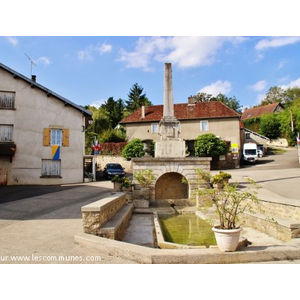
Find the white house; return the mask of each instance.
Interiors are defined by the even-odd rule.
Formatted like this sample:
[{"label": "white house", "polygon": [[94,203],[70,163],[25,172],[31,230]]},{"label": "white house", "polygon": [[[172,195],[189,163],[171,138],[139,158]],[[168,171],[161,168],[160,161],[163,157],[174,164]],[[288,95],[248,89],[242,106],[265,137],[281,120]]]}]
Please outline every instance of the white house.
[{"label": "white house", "polygon": [[91,117],[90,112],[37,83],[35,76],[30,79],[0,63],[0,185],[18,185],[35,184],[40,185],[59,184],[83,182],[85,130]]}]

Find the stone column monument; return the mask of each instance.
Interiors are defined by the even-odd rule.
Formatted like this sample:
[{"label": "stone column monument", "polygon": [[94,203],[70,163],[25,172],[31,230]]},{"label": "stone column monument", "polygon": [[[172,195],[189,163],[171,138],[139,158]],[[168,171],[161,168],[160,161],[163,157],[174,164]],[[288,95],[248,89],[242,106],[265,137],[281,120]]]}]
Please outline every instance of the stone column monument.
[{"label": "stone column monument", "polygon": [[172,68],[171,63],[165,63],[164,76],[164,97],[163,116],[159,124],[159,132],[161,139],[155,143],[155,157],[178,157],[185,157],[185,141],[182,141],[179,137],[179,122],[174,115],[173,89],[172,80]]}]

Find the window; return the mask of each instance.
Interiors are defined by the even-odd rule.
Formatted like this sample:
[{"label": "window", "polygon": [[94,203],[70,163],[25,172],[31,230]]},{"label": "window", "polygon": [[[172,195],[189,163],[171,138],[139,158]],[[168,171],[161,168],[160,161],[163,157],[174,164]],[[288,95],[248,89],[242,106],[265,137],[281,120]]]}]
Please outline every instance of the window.
[{"label": "window", "polygon": [[251,139],[250,134],[251,133],[246,133],[245,138],[247,139]]},{"label": "window", "polygon": [[51,129],[51,140],[50,144],[53,145],[57,145],[61,146],[62,144],[62,130],[60,129]]},{"label": "window", "polygon": [[200,121],[200,131],[208,131],[208,121]]},{"label": "window", "polygon": [[0,125],[0,142],[12,142],[13,126],[14,125]]},{"label": "window", "polygon": [[42,164],[41,177],[48,178],[60,178],[61,176],[61,162],[62,161],[58,160],[42,159]]},{"label": "window", "polygon": [[151,133],[153,134],[157,134],[158,132],[158,123],[152,123],[151,126]]},{"label": "window", "polygon": [[0,91],[0,108],[3,109],[12,109],[14,108],[15,98],[15,94],[14,92],[10,92]]},{"label": "window", "polygon": [[64,129],[54,128],[44,128],[43,131],[43,146],[48,146],[57,145],[65,147],[69,147],[69,129],[65,128]]}]

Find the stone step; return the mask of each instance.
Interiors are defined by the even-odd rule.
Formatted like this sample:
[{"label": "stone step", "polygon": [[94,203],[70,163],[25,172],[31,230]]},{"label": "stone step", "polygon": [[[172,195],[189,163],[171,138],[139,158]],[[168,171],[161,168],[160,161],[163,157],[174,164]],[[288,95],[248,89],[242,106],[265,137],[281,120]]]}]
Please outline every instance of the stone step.
[{"label": "stone step", "polygon": [[122,240],[123,236],[124,236],[133,212],[134,206],[132,203],[127,203],[107,222],[99,229],[99,233],[97,234],[103,237],[118,240]]}]

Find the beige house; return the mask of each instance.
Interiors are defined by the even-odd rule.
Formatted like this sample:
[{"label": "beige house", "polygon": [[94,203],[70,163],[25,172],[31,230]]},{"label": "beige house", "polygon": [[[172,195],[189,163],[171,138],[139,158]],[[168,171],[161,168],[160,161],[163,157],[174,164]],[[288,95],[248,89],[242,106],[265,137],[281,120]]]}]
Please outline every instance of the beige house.
[{"label": "beige house", "polygon": [[[229,142],[236,148],[241,149],[240,122],[240,115],[219,101],[214,101],[202,103],[194,103],[193,98],[189,98],[189,103],[181,104],[174,104],[174,114],[179,122],[179,138],[185,140],[189,150],[191,153],[194,151],[193,146],[195,140],[199,135],[207,133],[212,133],[224,140]],[[143,107],[121,121],[120,124],[126,128],[127,135],[130,140],[137,138],[144,140],[150,140],[157,141],[161,139],[158,133],[159,123],[163,115],[163,105],[153,106]]]},{"label": "beige house", "polygon": [[90,112],[75,104],[37,83],[34,76],[30,79],[0,63],[0,185],[20,185],[33,184],[42,185],[59,184],[83,182],[85,129],[91,116]]}]

